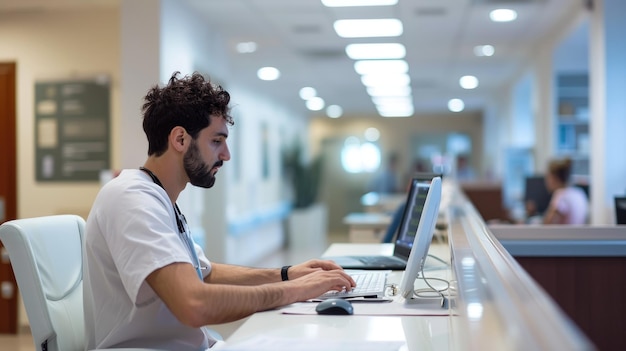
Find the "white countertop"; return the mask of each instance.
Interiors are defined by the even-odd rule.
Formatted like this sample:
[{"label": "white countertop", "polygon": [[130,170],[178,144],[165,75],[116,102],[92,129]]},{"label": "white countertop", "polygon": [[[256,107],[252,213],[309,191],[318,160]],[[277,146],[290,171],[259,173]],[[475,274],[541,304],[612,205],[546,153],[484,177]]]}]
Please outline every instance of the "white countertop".
[{"label": "white countertop", "polygon": [[[279,309],[254,314],[247,319],[245,323],[228,338],[227,343],[236,345],[252,338],[258,338],[260,334],[265,338],[271,338],[275,342],[286,339],[295,340],[299,342],[336,341],[337,345],[343,341],[360,341],[375,342],[394,341],[404,346],[406,351],[427,349],[440,350],[449,350],[450,321],[448,316],[395,316],[373,315],[334,316],[314,315],[283,315]],[[393,251],[393,244],[365,244],[337,243],[331,245],[322,256],[354,254],[363,255],[391,255]],[[449,261],[449,249],[447,245],[441,244],[433,244],[429,252],[438,256]],[[393,271],[388,277],[388,284],[398,284],[404,271]],[[449,277],[449,269],[427,273],[443,277]],[[380,308],[384,309],[386,303],[379,303]]]}]

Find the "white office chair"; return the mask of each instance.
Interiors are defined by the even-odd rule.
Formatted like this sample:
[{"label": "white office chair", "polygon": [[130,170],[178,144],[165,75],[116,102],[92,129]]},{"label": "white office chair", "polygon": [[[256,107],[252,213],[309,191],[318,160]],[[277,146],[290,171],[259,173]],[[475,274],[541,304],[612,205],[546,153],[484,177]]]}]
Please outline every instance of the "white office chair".
[{"label": "white office chair", "polygon": [[[73,215],[57,215],[15,220],[3,223],[0,227],[0,239],[6,248],[12,265],[19,289],[22,295],[29,320],[33,339],[37,351],[83,351],[85,346],[84,318],[83,311],[82,248],[85,221],[80,217]],[[148,349],[115,349],[119,351],[126,350],[150,350]]]}]

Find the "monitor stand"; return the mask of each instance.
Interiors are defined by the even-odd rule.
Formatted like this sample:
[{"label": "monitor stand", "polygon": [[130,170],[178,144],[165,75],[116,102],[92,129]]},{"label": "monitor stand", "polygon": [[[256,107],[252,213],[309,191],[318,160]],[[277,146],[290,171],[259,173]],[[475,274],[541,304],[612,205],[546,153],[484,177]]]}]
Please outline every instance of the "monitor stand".
[{"label": "monitor stand", "polygon": [[405,299],[404,302],[407,305],[418,308],[423,308],[448,309],[450,304],[448,296],[443,296],[423,297],[413,296],[413,297]]}]

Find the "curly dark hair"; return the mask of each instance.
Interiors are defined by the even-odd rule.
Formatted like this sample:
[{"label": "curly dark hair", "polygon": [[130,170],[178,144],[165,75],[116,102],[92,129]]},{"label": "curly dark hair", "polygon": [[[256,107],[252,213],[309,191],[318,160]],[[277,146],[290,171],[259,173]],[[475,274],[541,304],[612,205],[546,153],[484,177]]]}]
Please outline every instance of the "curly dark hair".
[{"label": "curly dark hair", "polygon": [[199,73],[195,72],[190,76],[178,77],[181,72],[174,72],[167,85],[161,88],[157,85],[152,87],[144,98],[145,102],[142,108],[143,116],[143,128],[149,142],[148,155],[160,156],[166,151],[168,146],[167,142],[168,136],[172,129],[177,126],[183,127],[192,138],[196,139],[199,132],[210,124],[211,116],[219,116],[225,119],[230,126],[234,125],[229,106],[230,94],[221,87],[213,85]]}]

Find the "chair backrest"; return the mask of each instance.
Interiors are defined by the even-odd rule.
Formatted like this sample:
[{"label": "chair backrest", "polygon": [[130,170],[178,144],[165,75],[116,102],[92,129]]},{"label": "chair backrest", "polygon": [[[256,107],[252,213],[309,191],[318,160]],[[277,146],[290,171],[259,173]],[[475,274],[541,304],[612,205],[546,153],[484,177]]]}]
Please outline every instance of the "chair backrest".
[{"label": "chair backrest", "polygon": [[615,208],[616,220],[616,224],[626,224],[626,197],[615,197]]},{"label": "chair backrest", "polygon": [[7,250],[24,303],[28,317],[35,346],[38,351],[62,351],[83,350],[85,341],[83,306],[82,255],[82,246],[85,222],[81,217],[74,215],[56,215],[51,216],[14,220],[0,225],[0,238]]}]

